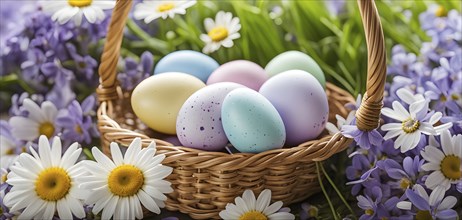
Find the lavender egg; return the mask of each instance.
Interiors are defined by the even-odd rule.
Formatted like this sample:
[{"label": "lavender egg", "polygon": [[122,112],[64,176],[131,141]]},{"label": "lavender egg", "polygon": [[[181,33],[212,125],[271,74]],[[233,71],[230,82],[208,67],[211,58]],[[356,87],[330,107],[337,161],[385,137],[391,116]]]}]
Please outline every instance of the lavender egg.
[{"label": "lavender egg", "polygon": [[268,75],[266,73],[264,69],[257,64],[249,61],[243,60],[236,60],[224,64],[217,68],[210,76],[207,81],[207,85],[209,85],[220,82],[234,82],[245,86],[256,91],[258,91],[262,84],[268,79]]},{"label": "lavender egg", "polygon": [[222,150],[226,147],[228,140],[222,126],[221,117],[221,109],[223,101],[227,94],[237,88],[245,88],[242,85],[230,82],[221,82],[202,88],[190,96],[183,105],[178,115],[176,127],[177,135],[182,145],[187,147],[210,151],[218,151]]},{"label": "lavender egg", "polygon": [[284,123],[286,132],[286,144],[290,146],[294,146],[315,138],[321,134],[325,127],[328,117],[329,110],[327,96],[322,86],[316,78],[306,71],[298,70],[289,70],[276,75],[271,78],[261,87],[259,92],[270,101],[279,113]]}]

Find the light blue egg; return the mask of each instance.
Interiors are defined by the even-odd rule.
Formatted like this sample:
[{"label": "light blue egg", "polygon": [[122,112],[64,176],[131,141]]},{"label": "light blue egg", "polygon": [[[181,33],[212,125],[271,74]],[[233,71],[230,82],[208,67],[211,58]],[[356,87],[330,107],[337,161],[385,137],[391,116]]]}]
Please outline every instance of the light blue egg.
[{"label": "light blue egg", "polygon": [[157,62],[154,70],[154,74],[158,74],[168,72],[180,72],[189,74],[194,76],[198,78],[204,82],[207,82],[208,77],[210,76],[213,71],[219,67],[219,64],[212,58],[206,55],[196,51],[188,50],[182,50],[174,52],[167,55]]},{"label": "light blue egg", "polygon": [[285,128],[282,120],[279,114],[273,105],[263,96],[254,90],[246,88],[238,88],[229,93],[225,98],[222,105],[222,122],[223,128],[227,137],[233,146],[241,152],[252,153],[257,153],[274,149],[282,148],[285,142],[286,136]]}]

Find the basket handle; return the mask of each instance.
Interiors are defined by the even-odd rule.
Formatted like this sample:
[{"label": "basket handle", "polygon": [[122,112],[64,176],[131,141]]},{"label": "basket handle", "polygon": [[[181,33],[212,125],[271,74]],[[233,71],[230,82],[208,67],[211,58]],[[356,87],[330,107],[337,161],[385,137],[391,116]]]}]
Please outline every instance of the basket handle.
[{"label": "basket handle", "polygon": [[125,27],[127,18],[131,8],[132,0],[117,0],[116,4],[113,10],[110,23],[108,30],[106,41],[101,58],[101,63],[99,67],[100,84],[96,91],[98,96],[99,101],[115,100],[118,98],[116,86],[117,72],[117,65],[120,54],[120,50],[122,42],[123,36],[123,31]]},{"label": "basket handle", "polygon": [[366,91],[363,98],[362,103],[356,113],[356,126],[362,131],[369,131],[378,127],[380,118],[380,112],[383,105],[383,98],[386,76],[386,52],[382,27],[377,9],[374,0],[357,0],[365,32],[368,56],[367,80],[366,85]]},{"label": "basket handle", "polygon": [[[357,118],[357,125],[360,130],[367,131],[375,129],[379,125],[380,113],[382,103],[386,74],[386,56],[383,33],[379,15],[374,0],[358,0],[358,4],[366,35],[368,56],[367,90],[364,96],[363,101],[356,114]],[[132,4],[132,0],[117,0],[111,19],[106,41],[101,59],[101,63],[99,67],[100,81],[100,85],[97,89],[98,97],[100,101],[113,100],[117,99],[116,80],[117,70],[116,70],[119,57],[125,24]]]}]

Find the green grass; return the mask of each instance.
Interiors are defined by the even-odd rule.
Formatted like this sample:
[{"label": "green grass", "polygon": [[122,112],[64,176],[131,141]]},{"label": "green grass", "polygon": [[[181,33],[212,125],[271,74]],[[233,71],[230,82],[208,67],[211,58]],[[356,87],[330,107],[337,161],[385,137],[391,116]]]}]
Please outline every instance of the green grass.
[{"label": "green grass", "polygon": [[[159,20],[157,25],[158,33],[154,36],[150,36],[145,33],[133,22],[129,21],[129,30],[139,36],[140,40],[124,44],[129,51],[139,51],[148,50],[154,53],[156,60],[175,50],[188,49],[200,51],[204,45],[199,36],[204,33],[203,20],[208,17],[214,18],[215,13],[221,10],[228,11],[239,17],[242,27],[240,31],[241,38],[235,41],[235,46],[231,48],[223,48],[209,55],[220,63],[224,63],[232,60],[243,59],[253,61],[264,67],[271,59],[280,53],[289,50],[298,50],[306,53],[316,60],[325,73],[328,81],[335,83],[354,95],[364,92],[365,88],[367,61],[367,54],[363,29],[357,6],[355,1],[347,1],[346,12],[338,16],[331,15],[326,8],[323,1],[282,1],[244,0],[240,1],[200,1],[194,6],[188,9],[185,16],[177,16],[173,19]],[[430,40],[422,30],[417,17],[434,1],[416,0],[418,1],[375,1],[382,20],[388,55],[393,45],[402,44],[409,52],[419,53],[421,42]],[[452,9],[461,10],[460,5],[455,1],[437,1],[448,10]],[[276,16],[271,16],[271,9],[275,7],[279,7],[283,12]],[[409,19],[402,14],[405,9],[413,15]],[[288,36],[294,40],[286,40]],[[168,33],[173,37],[167,38]]]}]

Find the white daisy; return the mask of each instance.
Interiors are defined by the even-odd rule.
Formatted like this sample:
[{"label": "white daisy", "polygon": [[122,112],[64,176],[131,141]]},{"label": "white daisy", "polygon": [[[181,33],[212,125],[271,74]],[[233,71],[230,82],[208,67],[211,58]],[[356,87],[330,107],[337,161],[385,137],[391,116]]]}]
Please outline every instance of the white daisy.
[{"label": "white daisy", "polygon": [[350,125],[354,118],[355,118],[355,114],[356,112],[354,109],[352,112],[351,110],[346,119],[339,115],[336,115],[337,122],[337,126],[330,122],[327,122],[326,125],[326,130],[328,130],[329,134],[333,135],[334,134],[339,133],[343,125]]},{"label": "white daisy", "polygon": [[421,94],[413,94],[410,89],[406,88],[400,88],[402,89],[398,89],[396,93],[399,98],[404,102],[409,105],[413,103],[418,101],[425,100],[424,96]]},{"label": "white daisy", "polygon": [[389,123],[382,126],[381,129],[388,132],[384,137],[384,141],[398,136],[394,143],[394,148],[401,148],[401,152],[403,153],[416,147],[420,141],[421,134],[432,135],[438,135],[443,131],[452,127],[452,123],[447,123],[434,127],[433,125],[439,121],[443,114],[439,112],[434,113],[429,119],[427,119],[428,101],[424,100],[420,100],[410,104],[409,111],[404,108],[397,100],[392,103],[393,109],[387,108],[382,109],[382,114],[390,118],[400,121],[400,123]]},{"label": "white daisy", "polygon": [[220,11],[216,14],[215,21],[209,17],[204,20],[205,29],[207,32],[207,34],[201,34],[200,39],[206,43],[205,47],[203,49],[203,53],[209,53],[213,52],[217,50],[222,46],[228,48],[232,47],[234,45],[233,40],[237,39],[241,36],[238,32],[241,28],[240,21],[238,17],[233,17],[232,13],[228,12]]},{"label": "white daisy", "polygon": [[144,23],[149,23],[154,20],[160,17],[167,19],[168,17],[173,18],[176,14],[180,14],[184,15],[186,13],[186,9],[196,4],[195,0],[178,1],[172,0],[144,0],[143,2],[136,5],[134,12],[134,18],[138,20],[144,19]]},{"label": "white daisy", "polygon": [[88,190],[92,193],[85,201],[89,204],[94,204],[93,213],[96,214],[102,210],[102,219],[109,219],[113,216],[116,219],[139,219],[143,218],[143,213],[141,204],[150,211],[159,214],[161,209],[165,206],[164,202],[167,198],[164,194],[174,192],[171,187],[171,183],[163,179],[172,173],[173,168],[161,165],[161,163],[166,156],[162,154],[154,156],[156,151],[155,142],[152,142],[147,148],[141,149],[141,138],[136,138],[129,146],[123,157],[119,147],[116,143],[111,143],[111,149],[112,161],[106,156],[96,146],[92,150],[93,155],[97,161],[86,161],[85,166],[90,175],[81,179],[80,187]]},{"label": "white daisy", "polygon": [[221,211],[219,215],[222,219],[229,220],[237,220],[235,219],[244,220],[262,219],[275,220],[290,220],[295,219],[294,215],[288,212],[276,212],[280,210],[283,204],[280,200],[270,205],[271,197],[271,191],[268,189],[264,189],[260,194],[256,200],[253,190],[245,190],[242,197],[235,197],[235,204],[228,203],[225,210]]},{"label": "white daisy", "polygon": [[78,164],[75,164],[82,150],[79,148],[77,143],[72,144],[66,152],[61,156],[62,146],[59,138],[55,137],[50,149],[50,144],[45,136],[39,137],[39,155],[31,146],[30,150],[33,156],[26,153],[22,153],[15,164],[11,167],[11,171],[7,177],[7,183],[12,185],[12,189],[4,198],[4,204],[9,207],[11,212],[13,212],[24,209],[18,219],[52,219],[56,211],[61,219],[73,219],[72,215],[82,219],[85,215],[82,202],[78,199],[81,195],[75,183],[75,179],[84,173]]},{"label": "white daisy", "polygon": [[440,144],[431,136],[429,143],[421,153],[422,157],[429,162],[422,166],[422,169],[428,171],[434,171],[426,178],[425,184],[429,189],[434,189],[438,186],[442,186],[446,190],[450,189],[451,184],[459,183],[462,179],[462,136],[461,134],[451,137],[449,130],[441,133],[441,144],[442,152],[440,149]]},{"label": "white daisy", "polygon": [[14,143],[6,137],[2,135],[0,135],[0,168],[7,168],[15,162],[18,156],[15,151],[16,147],[16,144]]},{"label": "white daisy", "polygon": [[73,19],[76,25],[80,26],[84,15],[88,22],[93,23],[103,20],[106,16],[103,10],[112,9],[115,5],[115,0],[47,0],[42,2],[42,7],[45,12],[52,14],[52,20],[56,21],[60,24],[66,23],[70,20]]},{"label": "white daisy", "polygon": [[15,116],[10,118],[8,122],[11,127],[11,132],[14,137],[21,140],[32,141],[36,139],[41,135],[44,135],[50,138],[56,134],[58,129],[56,129],[55,122],[56,117],[58,114],[58,110],[54,104],[49,101],[44,101],[40,107],[33,101],[29,99],[24,99],[23,106],[29,113],[28,117],[19,116]]}]

